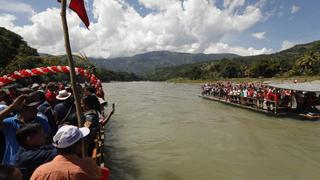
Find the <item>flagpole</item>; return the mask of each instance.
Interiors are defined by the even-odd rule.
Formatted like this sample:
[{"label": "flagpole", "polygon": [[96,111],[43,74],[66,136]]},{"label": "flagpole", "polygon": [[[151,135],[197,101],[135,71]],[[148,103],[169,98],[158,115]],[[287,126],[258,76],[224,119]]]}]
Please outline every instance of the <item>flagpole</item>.
[{"label": "flagpole", "polygon": [[83,125],[81,118],[81,109],[79,96],[76,85],[76,81],[75,68],[74,66],[72,53],[70,44],[68,28],[66,16],[66,1],[68,0],[61,0],[61,12],[60,12],[63,28],[65,44],[66,54],[67,52],[68,63],[70,70],[70,74],[71,84],[75,101],[76,109],[76,113],[78,121],[78,126],[80,127],[84,126]]}]

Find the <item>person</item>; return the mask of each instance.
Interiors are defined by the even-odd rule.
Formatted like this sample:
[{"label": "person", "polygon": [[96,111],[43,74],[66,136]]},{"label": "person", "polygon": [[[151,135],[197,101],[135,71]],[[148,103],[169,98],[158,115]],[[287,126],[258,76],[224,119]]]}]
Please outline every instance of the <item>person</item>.
[{"label": "person", "polygon": [[23,175],[23,179],[28,180],[36,168],[41,165],[52,160],[57,154],[56,149],[51,145],[45,145],[47,137],[40,123],[30,123],[23,126],[17,130],[16,134],[16,138],[18,143],[20,147],[17,153],[15,162],[15,166],[19,168]]},{"label": "person", "polygon": [[14,166],[0,164],[0,180],[22,180],[22,175],[19,169],[14,167]]},{"label": "person", "polygon": [[[77,114],[74,112],[76,112],[74,102],[70,92],[68,92],[65,90],[61,90],[57,96],[56,97],[57,100],[59,100],[59,102],[54,108],[54,110],[55,120],[58,125],[58,126],[62,126],[63,124],[76,125],[77,125],[77,121],[76,116],[73,116],[73,114]],[[69,118],[72,117],[74,118]]]},{"label": "person", "polygon": [[90,134],[88,138],[88,145],[89,143],[88,150],[88,155],[91,155],[94,148],[94,143],[93,143],[99,130],[99,116],[98,112],[100,111],[100,103],[98,99],[95,95],[91,94],[82,98],[81,103],[83,110],[84,114],[85,122],[84,126],[89,128],[90,130]]},{"label": "person", "polygon": [[55,133],[56,133],[58,128],[55,119],[54,112],[52,108],[48,102],[46,100],[45,95],[44,93],[40,91],[36,91],[35,94],[36,95],[38,96],[41,103],[38,107],[38,111],[44,115],[45,115],[47,119],[52,131],[52,138]]},{"label": "person", "polygon": [[97,180],[101,178],[101,170],[95,163],[92,158],[87,157],[81,158],[82,150],[81,150],[83,139],[91,132],[87,127],[79,128],[75,126],[71,125],[64,125],[58,130],[56,134],[53,138],[53,144],[57,149],[58,154],[52,161],[42,165],[35,170],[30,179],[33,180],[55,179],[56,180],[72,179],[83,180]]},{"label": "person", "polygon": [[96,94],[96,89],[92,86],[89,85],[85,87],[84,90],[83,95],[86,96],[93,94]]},{"label": "person", "polygon": [[[3,160],[2,161],[3,164],[8,164],[13,165],[15,160],[15,156],[19,148],[19,146],[16,140],[16,132],[22,125],[33,122],[37,122],[41,124],[45,131],[45,133],[49,135],[51,131],[50,127],[47,121],[37,116],[37,111],[38,113],[37,107],[40,102],[35,100],[37,99],[33,97],[25,95],[21,95],[15,100],[13,104],[9,106],[6,110],[0,112],[0,129],[3,133],[5,137],[6,144],[6,148]],[[3,119],[3,118],[13,110],[17,110],[19,112],[15,116]]]},{"label": "person", "polygon": [[47,87],[45,95],[47,102],[51,105],[49,106],[54,107],[56,104],[56,92],[58,88],[56,84],[53,82],[49,82],[47,85]]},{"label": "person", "polygon": [[40,85],[37,83],[33,83],[31,87],[31,89],[35,90],[39,90],[40,89]]}]

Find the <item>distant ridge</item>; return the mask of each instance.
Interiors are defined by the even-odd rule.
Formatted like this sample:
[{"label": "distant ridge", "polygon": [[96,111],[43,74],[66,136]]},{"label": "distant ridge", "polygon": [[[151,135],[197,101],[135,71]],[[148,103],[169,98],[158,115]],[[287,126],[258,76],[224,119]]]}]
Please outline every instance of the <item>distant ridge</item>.
[{"label": "distant ridge", "polygon": [[219,54],[206,54],[200,53],[196,54],[176,52],[164,51],[152,51],[154,52],[149,52],[132,56],[133,57],[123,57],[107,59],[97,58],[90,58],[97,66],[109,69],[116,71],[125,71],[141,75],[152,72],[159,68],[175,66],[194,63],[214,60],[218,60],[226,58],[231,59],[231,58],[240,57],[239,55],[227,53]]},{"label": "distant ridge", "polygon": [[263,77],[267,78],[276,77],[280,77],[320,75],[320,41],[319,40],[308,43],[295,45],[291,48],[271,54],[264,54],[252,56],[243,56],[230,59],[226,59],[219,61],[198,62],[191,64],[182,65],[170,67],[160,68],[154,72],[147,75],[148,79],[153,80],[163,80],[183,78],[195,80],[200,79],[214,79],[254,77],[254,78]]}]

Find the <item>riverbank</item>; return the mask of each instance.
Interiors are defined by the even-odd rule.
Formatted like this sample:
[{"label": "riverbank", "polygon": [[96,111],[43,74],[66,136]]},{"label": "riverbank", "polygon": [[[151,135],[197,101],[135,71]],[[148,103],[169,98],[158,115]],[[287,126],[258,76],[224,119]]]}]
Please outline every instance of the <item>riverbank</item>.
[{"label": "riverbank", "polygon": [[264,78],[240,78],[222,79],[205,79],[193,80],[185,78],[176,78],[167,80],[167,82],[176,83],[204,83],[221,81],[225,81],[242,82],[265,82],[269,81],[276,82],[292,82],[295,80],[297,80],[299,82],[309,82],[319,80],[320,82],[320,76],[297,76],[295,77],[282,77]]}]

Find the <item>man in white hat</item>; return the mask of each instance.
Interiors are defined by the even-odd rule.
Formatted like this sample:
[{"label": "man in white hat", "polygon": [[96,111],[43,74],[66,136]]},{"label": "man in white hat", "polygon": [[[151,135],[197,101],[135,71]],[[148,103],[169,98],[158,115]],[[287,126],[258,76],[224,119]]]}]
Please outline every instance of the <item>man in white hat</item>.
[{"label": "man in white hat", "polygon": [[59,102],[54,108],[54,113],[57,124],[60,125],[66,124],[73,125],[77,125],[77,120],[74,118],[70,119],[70,118],[74,113],[75,115],[75,108],[74,101],[71,95],[71,93],[66,90],[61,90],[56,97],[57,100],[59,100]]},{"label": "man in white hat", "polygon": [[95,163],[92,158],[80,158],[81,154],[81,143],[84,137],[85,137],[91,132],[87,127],[80,128],[70,125],[66,125],[61,127],[53,138],[53,144],[57,149],[58,155],[50,162],[42,165],[35,170],[30,180],[55,179],[55,180],[64,179],[69,179],[86,180],[101,179],[101,170]]}]

